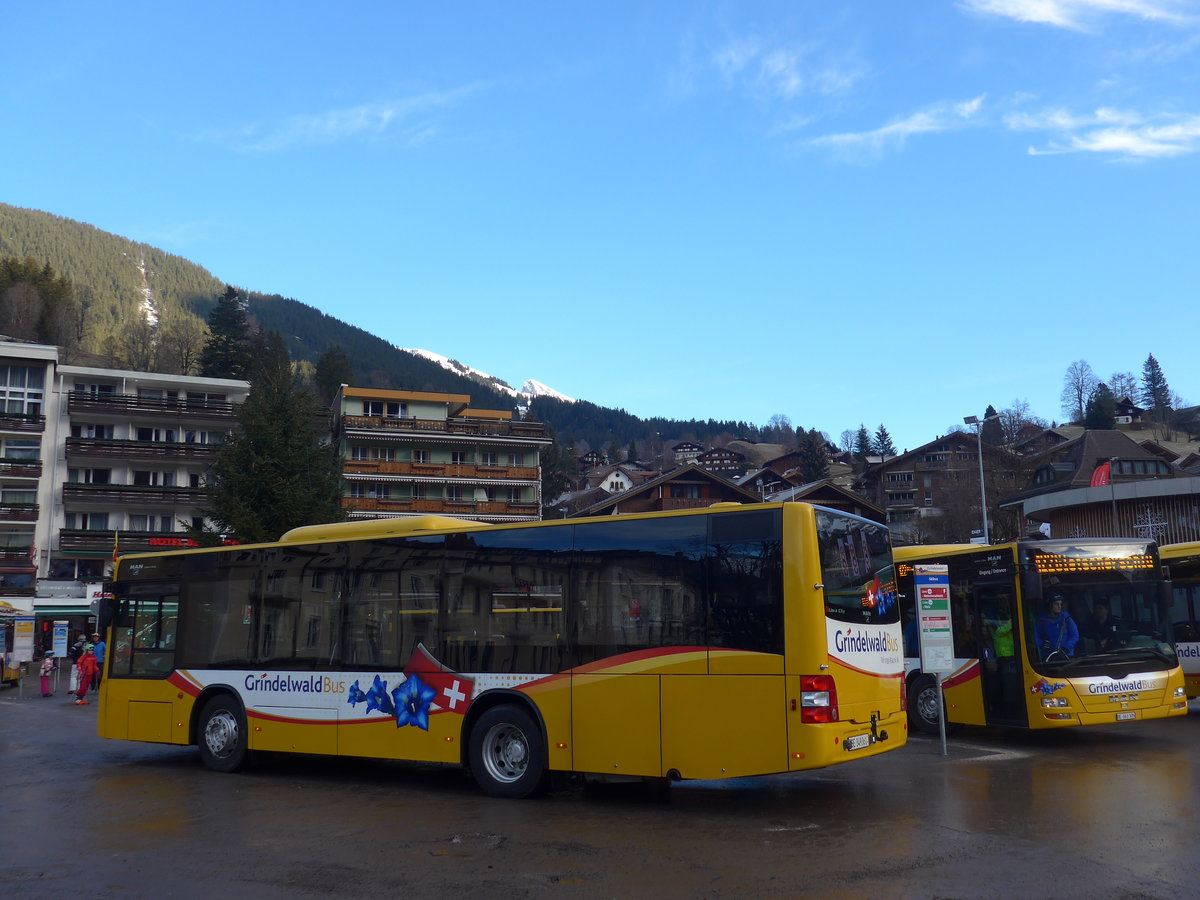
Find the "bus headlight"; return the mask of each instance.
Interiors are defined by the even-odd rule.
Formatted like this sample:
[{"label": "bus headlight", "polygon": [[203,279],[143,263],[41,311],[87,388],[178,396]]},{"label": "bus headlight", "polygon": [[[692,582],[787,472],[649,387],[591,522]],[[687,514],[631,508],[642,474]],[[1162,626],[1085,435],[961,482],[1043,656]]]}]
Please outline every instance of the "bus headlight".
[{"label": "bus headlight", "polygon": [[1186,689],[1183,687],[1177,687],[1174,689],[1173,696],[1175,698],[1182,698],[1186,696]]},{"label": "bus headlight", "polygon": [[1069,701],[1064,697],[1043,697],[1041,703],[1044,708],[1057,708],[1069,706]]}]

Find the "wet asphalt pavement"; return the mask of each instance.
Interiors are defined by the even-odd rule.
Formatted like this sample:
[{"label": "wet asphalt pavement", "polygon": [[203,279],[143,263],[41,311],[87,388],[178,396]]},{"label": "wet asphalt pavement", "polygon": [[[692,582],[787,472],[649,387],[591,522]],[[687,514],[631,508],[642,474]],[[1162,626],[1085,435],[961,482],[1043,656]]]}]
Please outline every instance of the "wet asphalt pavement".
[{"label": "wet asphalt pavement", "polygon": [[27,686],[24,700],[13,687],[0,690],[0,890],[5,898],[193,897],[316,898],[347,897],[656,897],[1000,897],[1175,898],[1200,894],[1200,705],[1185,719],[1039,734],[964,731],[951,736],[946,758],[937,739],[915,736],[897,753],[808,774],[674,785],[666,798],[637,784],[566,790],[529,802],[485,798],[456,768],[271,755],[246,774],[219,775],[202,768],[195,749],[102,740],[95,733],[96,704],[76,708],[64,694],[42,699]]}]

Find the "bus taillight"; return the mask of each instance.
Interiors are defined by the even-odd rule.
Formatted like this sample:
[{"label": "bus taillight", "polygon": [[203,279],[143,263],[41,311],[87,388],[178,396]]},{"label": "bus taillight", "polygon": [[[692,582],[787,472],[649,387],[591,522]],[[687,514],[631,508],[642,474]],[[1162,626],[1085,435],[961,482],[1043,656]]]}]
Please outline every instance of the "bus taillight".
[{"label": "bus taillight", "polygon": [[803,723],[824,723],[838,721],[836,684],[832,676],[828,675],[801,676],[801,710]]}]

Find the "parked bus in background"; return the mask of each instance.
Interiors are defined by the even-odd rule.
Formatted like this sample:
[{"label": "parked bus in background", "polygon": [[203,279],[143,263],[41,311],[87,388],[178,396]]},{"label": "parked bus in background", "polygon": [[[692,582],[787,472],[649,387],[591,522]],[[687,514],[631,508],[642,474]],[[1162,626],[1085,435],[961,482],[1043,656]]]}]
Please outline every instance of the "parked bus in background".
[{"label": "parked bus in background", "polygon": [[1189,698],[1200,697],[1200,542],[1186,542],[1160,547],[1160,555],[1163,565],[1167,567],[1171,581],[1172,599],[1170,618],[1173,625],[1175,642],[1185,676],[1186,692]]},{"label": "parked bus in background", "polygon": [[905,628],[909,717],[914,728],[937,732],[937,681],[920,670],[912,568],[921,562],[948,565],[954,647],[954,670],[943,679],[946,720],[958,724],[1009,726],[1036,729],[1141,720],[1188,714],[1183,675],[1173,643],[1166,588],[1154,542],[1118,539],[1026,540],[996,545],[903,546],[893,551]]},{"label": "parked bus in background", "polygon": [[214,770],[233,771],[259,750],[464,764],[486,793],[519,798],[545,789],[550,773],[664,779],[710,779],[805,770],[872,756],[906,743],[900,627],[887,530],[874,522],[799,502],[495,526],[437,517],[360,521],[294,529],[277,543],[123,556],[103,615],[111,636],[97,727],[102,737],[198,746],[202,760]]}]

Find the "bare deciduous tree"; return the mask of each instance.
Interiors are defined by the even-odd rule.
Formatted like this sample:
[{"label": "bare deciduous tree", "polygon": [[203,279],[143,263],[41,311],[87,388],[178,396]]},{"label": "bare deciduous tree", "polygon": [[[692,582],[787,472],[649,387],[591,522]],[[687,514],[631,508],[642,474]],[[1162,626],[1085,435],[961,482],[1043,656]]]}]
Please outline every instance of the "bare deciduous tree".
[{"label": "bare deciduous tree", "polygon": [[1087,402],[1098,385],[1098,380],[1089,364],[1084,360],[1077,360],[1069,366],[1065,375],[1061,398],[1063,415],[1071,422],[1083,422]]}]

